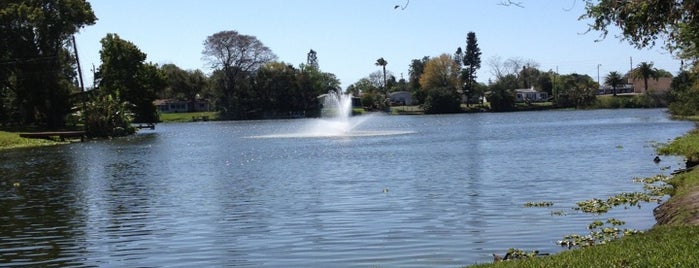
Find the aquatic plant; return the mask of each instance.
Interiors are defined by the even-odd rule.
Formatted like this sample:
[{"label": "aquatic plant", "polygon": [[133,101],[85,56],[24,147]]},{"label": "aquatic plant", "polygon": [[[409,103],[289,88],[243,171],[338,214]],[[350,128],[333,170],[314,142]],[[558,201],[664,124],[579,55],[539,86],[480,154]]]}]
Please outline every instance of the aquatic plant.
[{"label": "aquatic plant", "polygon": [[540,202],[527,202],[523,205],[526,207],[550,207],[554,205],[554,203],[552,202],[546,201],[542,201]]},{"label": "aquatic plant", "polygon": [[564,237],[563,240],[557,241],[560,246],[569,248],[580,247],[587,247],[601,244],[605,244],[609,242],[617,239],[623,236],[641,233],[640,231],[633,229],[620,229],[619,226],[625,225],[625,222],[614,218],[608,218],[605,223],[597,219],[588,225],[589,233],[585,235],[575,234],[569,235]]}]

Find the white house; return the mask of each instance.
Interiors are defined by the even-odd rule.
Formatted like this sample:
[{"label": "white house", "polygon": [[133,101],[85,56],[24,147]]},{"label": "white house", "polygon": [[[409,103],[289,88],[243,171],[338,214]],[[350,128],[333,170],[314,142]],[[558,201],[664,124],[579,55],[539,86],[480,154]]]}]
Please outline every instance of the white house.
[{"label": "white house", "polygon": [[543,92],[537,91],[532,87],[531,88],[525,89],[515,89],[516,95],[516,102],[542,102],[547,101],[549,97],[547,92]]},{"label": "white house", "polygon": [[197,100],[193,102],[185,100],[169,99],[159,99],[154,101],[155,105],[161,113],[173,113],[193,111],[199,112],[204,111],[210,111],[210,106],[207,100]]}]

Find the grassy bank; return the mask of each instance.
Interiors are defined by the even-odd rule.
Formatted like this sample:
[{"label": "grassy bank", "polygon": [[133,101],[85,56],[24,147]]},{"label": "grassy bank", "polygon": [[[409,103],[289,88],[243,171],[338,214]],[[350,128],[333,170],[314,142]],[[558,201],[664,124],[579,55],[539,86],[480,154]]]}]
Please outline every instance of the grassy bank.
[{"label": "grassy bank", "polygon": [[20,132],[10,131],[0,131],[0,150],[4,150],[8,149],[29,147],[46,146],[51,145],[62,144],[59,142],[41,139],[31,139],[23,138],[19,136]]},{"label": "grassy bank", "polygon": [[[699,252],[699,190],[699,168],[676,175],[668,182],[673,187],[670,191],[671,198],[655,209],[657,225],[644,233],[630,235],[606,244],[561,252],[552,256],[540,257],[478,265],[471,267],[699,267],[699,258],[696,258],[696,252]],[[683,155],[689,159],[699,157],[699,130],[695,130],[658,149],[661,154]]]},{"label": "grassy bank", "polygon": [[214,121],[219,120],[218,112],[193,112],[189,113],[160,113],[160,120],[162,123],[181,122],[190,122],[195,121],[195,119],[199,121],[206,117],[210,121]]}]

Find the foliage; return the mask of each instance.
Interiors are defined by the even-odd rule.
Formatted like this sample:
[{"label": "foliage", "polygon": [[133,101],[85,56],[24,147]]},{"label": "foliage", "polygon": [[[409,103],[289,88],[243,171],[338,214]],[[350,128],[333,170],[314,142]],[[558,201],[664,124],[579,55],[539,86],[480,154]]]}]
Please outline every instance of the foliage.
[{"label": "foliage", "polygon": [[652,78],[657,80],[659,77],[659,70],[653,67],[653,63],[642,62],[630,72],[630,76],[635,79],[642,79],[644,82],[644,92],[647,93],[648,91],[648,79]]},{"label": "foliage", "polygon": [[236,31],[221,31],[207,37],[204,42],[204,49],[203,54],[210,67],[216,70],[218,82],[213,84],[217,89],[217,106],[222,112],[223,117],[231,119],[244,119],[249,117],[249,113],[256,108],[250,105],[245,100],[250,97],[250,88],[249,81],[252,76],[260,67],[269,62],[274,61],[277,57],[273,52],[254,36],[240,34]]},{"label": "foliage", "polygon": [[478,46],[477,40],[475,32],[469,32],[467,35],[467,42],[465,54],[463,58],[463,62],[464,68],[462,75],[462,80],[465,81],[465,86],[464,90],[467,96],[467,105],[468,107],[470,96],[476,93],[475,86],[475,79],[477,78],[476,74],[477,70],[481,68],[481,52]]},{"label": "foliage", "polygon": [[376,66],[380,66],[382,67],[383,75],[383,88],[385,91],[387,86],[386,70],[386,65],[389,63],[382,57],[378,59],[377,60],[375,64]]},{"label": "foliage", "polygon": [[699,234],[699,226],[667,227],[660,226],[642,234],[633,235],[601,245],[575,250],[565,251],[553,256],[499,262],[491,264],[476,265],[471,267],[603,267],[699,267],[699,260],[695,256],[699,248],[699,243],[696,243],[696,238]]},{"label": "foliage", "polygon": [[130,111],[131,105],[127,102],[120,99],[117,89],[116,94],[105,93],[97,96],[92,100],[86,103],[85,112],[85,124],[86,134],[91,137],[112,137],[129,135],[135,133],[135,128],[131,125],[132,117]]},{"label": "foliage", "polygon": [[130,42],[122,39],[117,34],[108,34],[101,40],[102,48],[100,55],[102,62],[95,76],[98,83],[98,89],[105,94],[114,96],[119,95],[123,100],[133,104],[131,111],[135,114],[134,122],[152,123],[157,122],[158,118],[156,107],[153,103],[157,96],[156,92],[161,91],[166,85],[165,77],[159,68],[153,64],[145,63],[146,54],[140,51],[137,46]]},{"label": "foliage", "polygon": [[[656,41],[662,40],[667,50],[683,59],[694,62],[699,58],[699,19],[696,15],[699,10],[699,5],[694,1],[660,0],[638,1],[625,1],[605,0],[595,1],[587,0],[586,11],[579,19],[591,19],[590,30],[600,31],[604,38],[608,33],[610,27],[615,26],[622,30],[621,38],[640,48],[655,46]],[[684,90],[671,98],[669,107],[671,113],[685,116],[699,113],[698,93]],[[636,77],[643,77],[647,92],[647,79],[652,77],[653,69],[647,68],[652,66],[640,66],[643,70],[637,68]],[[691,75],[696,76],[698,70],[692,70]]]},{"label": "foliage", "polygon": [[699,38],[699,19],[696,15],[699,10],[699,6],[693,1],[661,0],[631,1],[601,0],[597,1],[586,0],[586,13],[581,16],[580,20],[591,19],[590,30],[600,31],[603,38],[607,35],[611,26],[616,26],[622,30],[622,38],[639,48],[650,47],[654,46],[658,40],[663,40],[667,49],[671,52],[677,52],[681,57],[686,59],[695,58],[699,55],[699,48],[696,43]]},{"label": "foliage", "polygon": [[487,97],[487,99],[490,104],[491,110],[495,112],[505,112],[514,110],[516,98],[515,97],[514,87],[513,84],[516,84],[516,77],[513,75],[507,75],[498,80],[495,84],[490,85],[490,93]]},{"label": "foliage", "polygon": [[424,71],[420,78],[419,82],[422,89],[448,88],[455,91],[458,87],[458,78],[460,71],[457,64],[452,60],[450,56],[446,54],[443,54],[438,57],[430,59],[425,65]]},{"label": "foliage", "polygon": [[526,207],[549,207],[554,205],[554,203],[549,201],[543,201],[539,202],[528,202],[523,205]]},{"label": "foliage", "polygon": [[453,89],[447,88],[432,88],[427,91],[427,96],[424,102],[421,106],[426,114],[431,114],[452,113],[461,112],[460,104],[461,106],[460,97]]},{"label": "foliage", "polygon": [[672,90],[669,92],[668,97],[670,103],[668,107],[671,114],[679,116],[691,116],[699,114],[699,85],[696,73],[696,69],[694,72],[684,71],[680,72],[675,78],[674,76],[671,86]]},{"label": "foliage", "polygon": [[[165,78],[166,87],[158,93],[158,98],[163,99],[185,99],[192,102],[196,100],[208,85],[208,77],[200,70],[189,71],[183,70],[173,64],[165,64],[160,67],[161,71]],[[189,107],[190,109],[195,107]]]},{"label": "foliage", "polygon": [[3,99],[2,120],[16,119],[22,123],[39,123],[51,128],[59,128],[63,126],[65,117],[69,112],[71,105],[69,99],[71,92],[76,89],[72,82],[75,75],[73,68],[74,58],[69,54],[67,45],[71,36],[84,26],[94,24],[96,18],[88,2],[80,0],[52,1],[43,0],[39,1],[0,1],[0,35],[2,39],[0,45],[0,80],[1,95]]},{"label": "foliage", "polygon": [[381,110],[384,106],[384,99],[385,99],[383,95],[375,92],[369,92],[361,95],[360,100],[364,108],[371,111]]},{"label": "foliage", "polygon": [[605,79],[604,84],[609,86],[612,87],[613,91],[613,95],[616,96],[617,94],[617,87],[623,84],[624,82],[622,75],[615,71],[613,71],[609,73]]},{"label": "foliage", "polygon": [[669,155],[679,155],[683,156],[688,159],[692,159],[699,160],[699,129],[696,129],[683,136],[675,139],[673,141],[658,148],[658,152],[662,154]]},{"label": "foliage", "polygon": [[596,103],[589,108],[597,109],[608,109],[631,108],[650,108],[667,107],[667,99],[665,95],[653,94],[641,94],[639,95],[619,95],[615,96],[609,95],[598,95]]},{"label": "foliage", "polygon": [[573,74],[561,76],[561,79],[563,83],[563,88],[557,92],[557,105],[561,107],[565,107],[584,108],[589,107],[595,103],[596,99],[597,83],[592,78],[587,75],[581,75],[574,73]]}]

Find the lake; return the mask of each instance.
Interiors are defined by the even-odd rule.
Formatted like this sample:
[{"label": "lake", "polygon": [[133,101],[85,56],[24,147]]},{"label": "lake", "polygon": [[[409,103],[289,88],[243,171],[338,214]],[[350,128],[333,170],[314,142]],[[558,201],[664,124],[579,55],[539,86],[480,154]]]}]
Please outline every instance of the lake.
[{"label": "lake", "polygon": [[[314,119],[163,124],[130,137],[49,147],[3,151],[0,157],[0,266],[154,267],[452,267],[492,261],[493,252],[502,255],[510,248],[553,253],[563,250],[555,242],[572,233],[586,234],[590,221],[612,217],[627,221],[625,228],[648,229],[654,224],[652,210],[657,204],[645,204],[640,208],[616,208],[601,217],[572,210],[577,202],[593,198],[603,199],[622,192],[642,191],[642,185],[631,180],[684,167],[681,158],[667,157],[655,165],[653,144],[668,141],[694,128],[691,122],[669,120],[663,109],[633,110],[560,111],[465,114],[426,116],[362,116],[352,135],[338,136],[296,135],[320,120]],[[554,202],[553,207],[525,208],[525,202]]]}]

